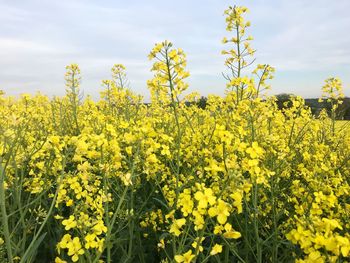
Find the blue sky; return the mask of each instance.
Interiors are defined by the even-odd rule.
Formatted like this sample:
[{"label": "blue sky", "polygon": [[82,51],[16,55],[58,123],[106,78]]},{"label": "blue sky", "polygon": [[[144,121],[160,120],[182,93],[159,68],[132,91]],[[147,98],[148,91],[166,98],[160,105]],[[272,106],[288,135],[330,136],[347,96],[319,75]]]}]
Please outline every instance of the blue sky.
[{"label": "blue sky", "polygon": [[266,63],[276,67],[275,79],[271,82],[272,86],[271,94],[292,93],[307,97],[318,97],[324,80],[331,76],[340,77],[344,84],[345,95],[350,96],[350,14],[350,0],[327,1],[323,0],[253,0],[237,1],[229,0],[181,0],[173,1],[151,0],[145,1],[137,0],[110,0],[106,1],[70,0],[51,1],[47,0],[0,0],[0,89],[11,95],[40,92],[50,95],[63,95],[65,91],[64,82],[65,65],[72,63],[79,63],[82,73],[82,88],[85,94],[89,94],[96,98],[101,90],[101,80],[110,78],[110,69],[114,63],[121,63],[126,66],[132,89],[148,98],[146,81],[152,77],[150,70],[152,62],[148,61],[147,55],[155,43],[166,39],[172,41],[176,47],[182,47],[187,54],[188,63],[190,91],[199,91],[203,96],[211,93],[223,94],[225,89],[225,81],[220,73],[226,71],[223,64],[224,58],[220,52],[224,48],[220,40],[225,36],[230,36],[225,30],[223,11],[230,5],[245,5],[251,10],[247,17],[252,23],[249,33],[254,37],[253,46],[256,50],[257,63]]}]

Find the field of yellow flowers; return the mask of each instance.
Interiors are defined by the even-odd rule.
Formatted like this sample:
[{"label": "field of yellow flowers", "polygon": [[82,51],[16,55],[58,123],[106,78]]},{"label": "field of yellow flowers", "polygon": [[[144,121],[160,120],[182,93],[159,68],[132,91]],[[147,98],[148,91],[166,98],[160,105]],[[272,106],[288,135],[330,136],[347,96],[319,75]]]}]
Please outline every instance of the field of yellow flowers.
[{"label": "field of yellow flowers", "polygon": [[113,67],[111,80],[104,80],[99,101],[80,97],[79,87],[81,74],[77,64],[66,66],[66,96],[50,98],[39,94],[34,96],[26,95],[16,98],[0,95],[0,262],[56,262],[241,262],[350,262],[350,146],[349,123],[336,121],[336,111],[343,97],[341,81],[335,78],[326,79],[323,98],[333,105],[330,113],[322,112],[316,119],[300,97],[294,97],[289,106],[282,110],[278,109],[274,97],[263,96],[275,69],[268,65],[258,65],[250,74],[246,73],[255,51],[251,46],[251,37],[246,34],[250,23],[243,18],[247,8],[234,6],[227,9],[225,15],[229,37],[223,39],[225,60],[228,70],[226,96],[209,95],[206,107],[198,107],[199,94],[184,95],[187,85],[186,57],[183,50],[175,48],[167,41],[155,45],[149,56],[154,63],[151,70],[155,76],[147,82],[151,95],[151,105],[144,104],[142,98],[126,88],[127,77],[124,66],[118,64]]}]

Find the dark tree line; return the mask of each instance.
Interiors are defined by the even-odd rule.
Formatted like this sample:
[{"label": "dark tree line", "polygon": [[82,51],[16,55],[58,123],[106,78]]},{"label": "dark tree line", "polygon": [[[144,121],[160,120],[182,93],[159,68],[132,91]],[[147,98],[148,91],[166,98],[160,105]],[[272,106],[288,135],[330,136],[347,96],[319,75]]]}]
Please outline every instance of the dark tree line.
[{"label": "dark tree line", "polygon": [[[305,105],[309,107],[314,115],[318,116],[320,112],[324,109],[330,114],[331,110],[331,103],[324,100],[320,103],[318,98],[313,98],[309,99],[305,99]],[[340,120],[350,120],[350,98],[346,97],[345,98],[341,100],[344,101],[339,106],[336,112],[336,118]],[[291,94],[278,94],[280,95],[276,95],[277,100],[277,104],[280,109],[286,108],[291,106],[291,100],[290,100],[293,95]]]},{"label": "dark tree line", "polygon": [[[324,100],[323,102],[319,102],[319,99],[315,98],[310,98],[312,99],[305,99],[305,105],[309,107],[314,115],[318,116],[320,112],[324,109],[329,113],[331,112],[331,103]],[[336,118],[340,120],[350,120],[350,98],[347,97],[343,99],[343,103],[339,106],[337,110],[337,114]],[[291,106],[291,98],[294,94],[287,94],[283,93],[283,94],[276,95],[276,99],[277,99],[276,103],[279,109],[282,109],[287,108]],[[197,106],[203,109],[205,109],[207,104],[207,98],[203,96],[197,101]],[[191,106],[191,103],[187,104]]]}]

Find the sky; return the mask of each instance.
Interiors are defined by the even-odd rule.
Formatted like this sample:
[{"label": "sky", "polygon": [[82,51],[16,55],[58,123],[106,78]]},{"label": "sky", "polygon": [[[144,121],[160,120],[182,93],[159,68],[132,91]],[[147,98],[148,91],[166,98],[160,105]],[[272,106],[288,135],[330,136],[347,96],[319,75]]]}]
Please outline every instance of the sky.
[{"label": "sky", "polygon": [[111,78],[110,70],[114,63],[120,63],[126,66],[131,89],[149,99],[146,81],[152,77],[150,70],[153,63],[146,58],[155,43],[165,40],[173,42],[175,47],[181,47],[187,55],[188,63],[187,68],[192,75],[187,79],[190,86],[189,91],[197,91],[204,96],[211,94],[224,95],[226,80],[221,76],[226,70],[221,52],[226,47],[220,42],[224,36],[231,37],[230,32],[225,32],[225,19],[223,13],[228,6],[239,5],[247,6],[250,11],[246,18],[253,24],[247,32],[255,38],[251,46],[258,51],[255,55],[257,63],[270,65],[276,68],[275,78],[271,82],[272,89],[269,94],[292,93],[308,98],[319,97],[324,80],[330,77],[338,77],[343,81],[345,94],[350,97],[350,38],[349,34],[350,22],[350,0],[344,0],[292,0],[178,0],[174,1],[154,0],[94,0],[0,0],[0,89],[11,95],[40,92],[49,96],[65,94],[64,80],[65,66],[71,63],[78,63],[82,73],[81,89],[86,96],[88,94],[97,99],[101,90],[101,80]]}]

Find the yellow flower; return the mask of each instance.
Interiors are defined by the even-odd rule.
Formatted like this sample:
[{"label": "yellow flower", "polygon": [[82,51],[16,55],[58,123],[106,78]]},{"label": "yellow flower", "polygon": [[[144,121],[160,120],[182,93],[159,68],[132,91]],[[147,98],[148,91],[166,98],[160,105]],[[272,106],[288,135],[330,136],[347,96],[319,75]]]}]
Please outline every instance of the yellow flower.
[{"label": "yellow flower", "polygon": [[264,152],[262,148],[260,147],[259,146],[257,142],[253,142],[251,147],[248,147],[246,151],[250,156],[253,159],[259,158],[263,153]]},{"label": "yellow flower", "polygon": [[194,212],[193,210],[194,222],[195,226],[195,230],[198,230],[203,229],[205,221],[204,218],[201,213],[197,210],[195,210]]},{"label": "yellow flower", "polygon": [[200,191],[196,192],[194,196],[195,198],[198,202],[198,208],[200,209],[205,208],[209,205],[207,204],[214,205],[216,201],[216,197],[213,194],[213,193],[212,189],[208,188],[205,188],[204,191]]},{"label": "yellow flower", "polygon": [[310,253],[307,258],[307,262],[312,263],[323,263],[324,261],[319,251],[314,251]]},{"label": "yellow flower", "polygon": [[184,216],[186,217],[190,214],[192,213],[193,208],[194,204],[189,189],[185,189],[179,196],[178,206],[181,207],[182,207],[181,210]]},{"label": "yellow flower", "polygon": [[237,231],[233,230],[232,225],[228,223],[226,223],[224,227],[224,228],[226,232],[222,235],[226,238],[231,239],[237,239],[241,237],[241,233]]},{"label": "yellow flower", "polygon": [[128,186],[133,184],[132,182],[132,178],[131,173],[127,173],[122,176],[121,177],[122,180],[125,186]]},{"label": "yellow flower", "polygon": [[68,243],[67,242],[68,256],[71,256],[73,262],[77,262],[79,258],[79,256],[84,254],[84,250],[82,248],[79,237],[74,237],[73,240]]},{"label": "yellow flower", "polygon": [[60,249],[63,248],[61,249],[66,249],[69,242],[71,242],[72,238],[71,240],[71,235],[69,234],[65,234],[62,238],[60,242],[57,245],[57,249],[60,254]]},{"label": "yellow flower", "polygon": [[68,219],[63,220],[62,223],[65,227],[65,231],[66,229],[67,231],[71,229],[71,228],[75,228],[77,225],[77,221],[76,223],[75,218],[72,214]]},{"label": "yellow flower", "polygon": [[217,216],[217,221],[221,224],[225,224],[227,220],[227,218],[230,214],[229,211],[229,207],[226,202],[222,201],[224,200],[219,199],[216,207],[211,207],[208,212],[209,216],[212,217]]},{"label": "yellow flower", "polygon": [[158,248],[164,249],[165,248],[165,244],[164,239],[161,239],[159,243],[157,244]]},{"label": "yellow flower", "polygon": [[57,220],[63,219],[63,217],[59,215],[55,215],[54,218]]},{"label": "yellow flower", "polygon": [[181,229],[184,224],[185,226],[186,220],[185,218],[180,218],[182,219],[175,219],[172,224],[170,228],[170,233],[174,233],[175,236],[179,236],[181,234],[181,230],[179,229]]},{"label": "yellow flower", "polygon": [[205,238],[204,237],[200,238],[198,236],[192,244],[192,246],[195,250],[196,251],[198,252],[196,253],[203,252],[203,246],[201,246],[201,244]]},{"label": "yellow flower", "polygon": [[67,263],[67,261],[63,260],[58,257],[55,258],[55,263]]},{"label": "yellow flower", "polygon": [[192,262],[192,261],[195,257],[196,256],[192,254],[192,250],[188,250],[187,252],[182,255],[175,255],[175,257],[174,258],[177,263],[188,263]]},{"label": "yellow flower", "polygon": [[337,236],[336,239],[341,248],[341,252],[344,257],[347,257],[349,255],[350,249],[350,240],[349,238],[341,237],[342,236]]},{"label": "yellow flower", "polygon": [[230,197],[234,199],[234,201],[233,206],[237,208],[237,210],[238,214],[242,213],[243,210],[242,205],[242,198],[243,198],[241,193],[237,191],[236,192],[230,195]]},{"label": "yellow flower", "polygon": [[129,146],[125,148],[126,151],[129,156],[133,155],[132,154],[132,146]]},{"label": "yellow flower", "polygon": [[107,228],[104,224],[102,220],[99,220],[97,224],[93,227],[93,229],[96,235],[102,235],[100,234],[105,233],[107,232]]},{"label": "yellow flower", "polygon": [[213,233],[216,235],[222,234],[222,233],[224,229],[224,227],[223,226],[219,224],[220,225],[215,225]]},{"label": "yellow flower", "polygon": [[222,252],[222,245],[216,244],[212,247],[212,251],[211,249],[210,255],[214,255],[218,254]]},{"label": "yellow flower", "polygon": [[87,234],[85,237],[85,247],[86,249],[93,248],[97,248],[99,245],[97,241],[96,240],[97,237],[96,234]]}]

